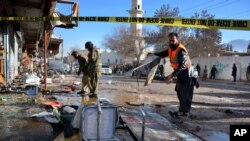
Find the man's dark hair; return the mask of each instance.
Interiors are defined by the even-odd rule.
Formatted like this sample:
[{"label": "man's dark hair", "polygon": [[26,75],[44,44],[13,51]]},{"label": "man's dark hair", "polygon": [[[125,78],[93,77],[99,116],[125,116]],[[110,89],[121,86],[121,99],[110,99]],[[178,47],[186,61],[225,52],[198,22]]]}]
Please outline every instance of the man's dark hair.
[{"label": "man's dark hair", "polygon": [[76,51],[72,51],[71,56],[74,56],[79,53]]},{"label": "man's dark hair", "polygon": [[167,36],[171,37],[169,36],[176,36],[178,39],[178,33],[174,32],[172,32]]}]

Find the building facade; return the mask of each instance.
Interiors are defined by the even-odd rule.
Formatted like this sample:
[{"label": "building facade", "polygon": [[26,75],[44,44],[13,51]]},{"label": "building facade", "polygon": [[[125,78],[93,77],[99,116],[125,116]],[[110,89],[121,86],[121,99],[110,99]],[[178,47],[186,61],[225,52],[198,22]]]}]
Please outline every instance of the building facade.
[{"label": "building facade", "polygon": [[202,57],[192,58],[192,62],[194,65],[195,67],[198,63],[200,65],[201,71],[201,77],[203,74],[204,67],[206,64],[208,71],[208,76],[210,76],[210,71],[213,65],[215,65],[215,66],[218,71],[218,72],[216,75],[216,79],[228,80],[232,80],[232,70],[233,64],[236,64],[237,70],[237,81],[240,80],[246,80],[246,74],[247,66],[249,65],[250,61],[250,56],[240,56],[234,55],[236,56],[227,56],[209,57]]}]

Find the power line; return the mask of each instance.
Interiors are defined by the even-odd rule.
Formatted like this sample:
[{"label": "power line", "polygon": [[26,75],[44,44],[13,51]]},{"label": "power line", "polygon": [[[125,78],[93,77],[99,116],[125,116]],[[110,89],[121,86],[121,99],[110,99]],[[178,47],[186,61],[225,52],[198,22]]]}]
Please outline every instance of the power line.
[{"label": "power line", "polygon": [[224,5],[221,5],[207,10],[212,10],[222,7],[226,7],[224,6],[230,5],[236,2],[238,2],[238,0],[234,0],[236,1],[233,1]]},{"label": "power line", "polygon": [[227,16],[225,16],[229,18],[236,17],[240,17],[241,15],[241,17],[246,15],[250,15],[250,10],[246,10],[244,11],[243,11],[233,14]]},{"label": "power line", "polygon": [[[224,4],[227,0],[222,2],[220,0],[219,2],[217,1],[218,3],[213,3],[207,6],[207,5],[204,7],[197,10],[194,9],[191,9],[189,10],[190,12],[185,12],[185,15],[187,13],[195,12],[209,8],[210,7],[218,6],[218,5]],[[191,10],[191,11],[190,10]]]},{"label": "power line", "polygon": [[243,13],[229,17],[230,18],[235,18],[233,17],[240,19],[244,19],[241,17],[250,16],[250,10],[249,12]]},{"label": "power line", "polygon": [[[208,2],[206,1],[204,2],[202,2],[194,6],[187,8],[181,11],[184,12],[188,11],[192,10],[192,9],[205,4]],[[211,0],[207,0],[209,1]]]}]

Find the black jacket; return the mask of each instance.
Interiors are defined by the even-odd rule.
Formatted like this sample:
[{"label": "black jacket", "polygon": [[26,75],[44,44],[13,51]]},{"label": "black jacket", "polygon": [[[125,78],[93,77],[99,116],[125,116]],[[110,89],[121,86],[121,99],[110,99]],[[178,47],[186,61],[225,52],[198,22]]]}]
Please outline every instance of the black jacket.
[{"label": "black jacket", "polygon": [[[172,73],[173,77],[177,77],[177,79],[180,83],[184,83],[188,81],[189,80],[189,76],[188,69],[185,69],[185,64],[188,57],[187,54],[184,49],[181,49],[178,53],[178,57],[179,67]],[[155,53],[153,54],[162,58],[170,56],[169,55],[168,50],[166,50],[161,52]]]}]

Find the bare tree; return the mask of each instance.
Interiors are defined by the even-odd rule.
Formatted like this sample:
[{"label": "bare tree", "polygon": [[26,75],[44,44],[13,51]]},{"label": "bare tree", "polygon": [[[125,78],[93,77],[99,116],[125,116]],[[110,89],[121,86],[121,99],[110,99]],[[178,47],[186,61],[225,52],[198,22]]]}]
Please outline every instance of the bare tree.
[{"label": "bare tree", "polygon": [[[211,56],[215,56],[216,54],[221,52],[222,47],[221,42],[221,32],[217,29],[206,29],[196,28],[192,28],[190,32],[190,35],[188,39],[188,45],[187,45],[190,49],[189,48],[191,57],[202,56],[208,56],[209,53]],[[196,13],[190,18],[214,19],[214,15],[209,14],[206,10],[204,10],[200,12],[202,13]]]},{"label": "bare tree", "polygon": [[140,58],[143,53],[143,49],[144,50],[146,45],[144,41],[144,36],[135,36],[131,33],[129,28],[124,26],[121,26],[115,29],[114,30],[111,35],[107,35],[104,40],[103,45],[104,43],[104,46],[113,51],[115,51],[119,54],[123,56],[125,58],[135,58],[137,59],[137,63],[140,63]]},{"label": "bare tree", "polygon": [[[220,31],[216,29],[210,29],[190,28],[180,27],[162,26],[158,26],[157,25],[158,29],[157,31],[152,31],[148,33],[148,37],[146,38],[146,42],[151,45],[155,45],[155,50],[162,50],[168,43],[168,37],[167,37],[170,32],[177,32],[179,35],[180,40],[186,47],[189,51],[189,53],[191,57],[202,56],[206,56],[209,54],[214,57],[217,53],[220,53],[222,49],[221,40],[221,36],[222,36]],[[155,17],[180,17],[178,8],[173,8],[173,9],[168,5],[162,5],[159,10],[156,10],[155,15]],[[200,13],[196,13],[190,18],[194,18],[213,19],[214,15],[209,14],[206,10],[204,10]]]},{"label": "bare tree", "polygon": [[[186,35],[186,32],[184,32],[188,29],[184,27],[165,26],[164,26],[157,26],[158,30],[156,31],[151,31],[147,33],[148,35],[146,39],[146,42],[151,45],[154,45],[156,51],[161,50],[168,44],[168,34],[171,32],[176,32],[179,34],[180,38],[181,39],[185,39]],[[176,17],[180,17],[179,14],[179,9],[176,7],[172,9],[170,6],[171,5],[162,5],[158,11],[157,9],[153,17],[169,17],[167,18]]]}]

